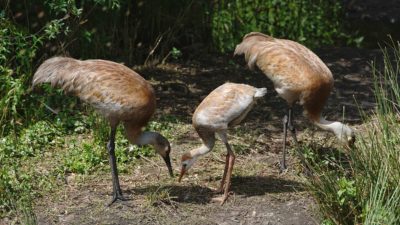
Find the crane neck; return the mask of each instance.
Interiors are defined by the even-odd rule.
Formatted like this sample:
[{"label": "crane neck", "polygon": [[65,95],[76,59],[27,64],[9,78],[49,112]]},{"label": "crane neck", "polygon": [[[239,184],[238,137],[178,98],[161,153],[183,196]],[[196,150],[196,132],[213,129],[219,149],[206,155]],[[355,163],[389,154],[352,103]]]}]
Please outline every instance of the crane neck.
[{"label": "crane neck", "polygon": [[345,128],[346,130],[347,126],[340,122],[336,121],[328,121],[321,117],[319,120],[320,121],[314,121],[315,124],[322,129],[325,130],[333,132],[337,137],[337,138],[342,139],[344,130]]},{"label": "crane neck", "polygon": [[162,135],[156,132],[148,131],[143,131],[140,136],[135,140],[135,144],[140,145],[145,145],[150,144],[148,145],[153,145],[153,146],[158,143],[158,140],[162,139],[160,138],[164,138]]},{"label": "crane neck", "polygon": [[193,149],[190,151],[190,155],[192,158],[196,158],[203,155],[208,153],[213,148],[204,144],[203,145],[197,148]]}]

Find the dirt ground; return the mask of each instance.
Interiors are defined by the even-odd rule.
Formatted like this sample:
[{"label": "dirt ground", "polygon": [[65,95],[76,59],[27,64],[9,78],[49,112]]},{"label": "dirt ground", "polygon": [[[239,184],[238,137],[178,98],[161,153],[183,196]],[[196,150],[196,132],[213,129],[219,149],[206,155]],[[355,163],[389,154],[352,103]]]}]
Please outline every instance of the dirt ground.
[{"label": "dirt ground", "polygon": [[[198,161],[181,183],[168,177],[164,163],[157,157],[139,159],[131,171],[120,175],[122,190],[129,201],[118,202],[109,207],[105,206],[111,198],[111,177],[108,165],[104,165],[105,169],[95,174],[83,176],[69,174],[65,176],[65,183],[52,193],[45,193],[36,203],[35,210],[39,224],[247,224],[294,225],[319,224],[321,219],[313,199],[304,187],[304,181],[296,158],[293,153],[289,155],[288,163],[289,169],[286,174],[279,174],[278,163],[282,145],[282,118],[286,110],[285,102],[278,97],[269,80],[260,71],[250,71],[244,64],[242,57],[235,58],[228,56],[218,57],[205,55],[181,62],[168,64],[154,68],[134,68],[154,85],[158,96],[158,109],[156,117],[164,115],[173,115],[179,119],[181,124],[173,131],[172,150],[171,154],[175,173],[178,173],[180,156],[186,151],[200,144],[199,139],[190,124],[192,113],[201,100],[212,90],[227,81],[248,84],[258,87],[268,87],[268,94],[252,110],[245,121],[230,133],[229,138],[237,154],[237,158],[234,169],[231,189],[233,193],[223,207],[211,200],[217,195],[212,192],[218,185],[223,173],[225,149],[219,141],[212,152]],[[379,50],[364,50],[348,48],[332,48],[316,51],[333,73],[335,78],[335,88],[324,111],[327,119],[344,121],[352,126],[357,131],[361,121],[357,104],[363,109],[370,110],[374,108],[372,90],[371,68],[368,63],[379,55]],[[294,109],[299,142],[314,142],[323,145],[335,145],[335,139],[332,134],[320,131],[309,124],[301,114],[301,107]]]}]

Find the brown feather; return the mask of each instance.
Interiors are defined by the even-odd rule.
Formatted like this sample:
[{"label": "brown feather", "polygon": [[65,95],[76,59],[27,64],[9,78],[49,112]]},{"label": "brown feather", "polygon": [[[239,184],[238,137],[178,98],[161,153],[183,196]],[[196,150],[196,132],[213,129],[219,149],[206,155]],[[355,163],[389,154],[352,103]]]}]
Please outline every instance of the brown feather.
[{"label": "brown feather", "polygon": [[109,61],[103,60],[87,60],[83,61],[65,57],[55,57],[45,61],[38,69],[34,75],[33,80],[33,86],[43,83],[51,83],[52,86],[56,86],[61,88],[66,92],[77,96],[84,101],[90,104],[108,119],[110,123],[116,125],[122,120],[126,129],[127,136],[132,142],[141,132],[141,128],[145,126],[155,111],[156,101],[154,91],[150,84],[138,74],[124,65]]},{"label": "brown feather", "polygon": [[297,101],[303,106],[310,119],[315,120],[319,119],[322,109],[326,102],[333,87],[333,77],[331,72],[321,59],[310,50],[304,46],[296,42],[289,40],[273,38],[261,33],[253,32],[244,36],[243,40],[235,49],[235,55],[239,55],[244,54],[249,67],[252,68],[256,65],[265,74],[271,79],[279,95],[283,98],[291,105]]}]

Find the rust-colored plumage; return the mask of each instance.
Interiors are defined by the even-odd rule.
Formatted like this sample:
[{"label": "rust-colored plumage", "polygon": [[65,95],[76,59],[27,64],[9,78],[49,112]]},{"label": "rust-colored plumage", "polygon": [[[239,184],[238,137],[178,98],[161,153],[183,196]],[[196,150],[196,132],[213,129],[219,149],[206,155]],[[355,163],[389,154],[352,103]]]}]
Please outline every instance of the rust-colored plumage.
[{"label": "rust-colored plumage", "polygon": [[120,189],[114,153],[114,144],[116,128],[120,122],[123,123],[128,140],[133,144],[149,144],[153,145],[158,153],[163,157],[167,165],[172,176],[172,171],[169,157],[170,145],[167,139],[155,132],[142,132],[142,128],[147,124],[154,112],[156,107],[156,100],[153,88],[149,83],[138,74],[124,65],[109,61],[103,60],[87,60],[83,61],[65,57],[54,57],[45,61],[38,69],[34,75],[32,82],[34,86],[41,83],[49,83],[53,86],[61,87],[66,92],[74,95],[91,105],[109,121],[111,128],[110,142],[108,144],[108,149],[110,153],[110,162],[112,169],[114,197],[112,203],[117,199],[122,199],[122,193]]},{"label": "rust-colored plumage", "polygon": [[225,83],[214,90],[202,101],[195,111],[192,119],[193,125],[200,137],[203,143],[201,147],[192,150],[186,153],[182,157],[182,165],[181,174],[179,180],[179,182],[185,173],[194,163],[198,157],[207,153],[213,149],[215,141],[215,133],[217,133],[226,146],[228,154],[227,153],[225,168],[219,191],[224,191],[224,194],[221,200],[222,205],[228,197],[231,176],[235,157],[227,139],[227,129],[240,123],[246,116],[255,104],[257,99],[260,98],[266,94],[266,88],[256,88],[249,85],[230,83]]},{"label": "rust-colored plumage", "polygon": [[[334,80],[331,72],[321,59],[310,50],[304,46],[291,40],[279,39],[257,32],[252,32],[244,36],[240,44],[236,46],[234,55],[245,55],[245,59],[251,69],[256,66],[272,81],[279,96],[286,100],[289,106],[288,114],[284,120],[284,154],[285,152],[286,128],[291,129],[294,139],[296,140],[292,122],[291,109],[292,105],[297,102],[304,107],[305,113],[312,122],[323,129],[329,130],[335,133],[340,140],[351,144],[354,140],[354,135],[352,130],[347,126],[339,122],[326,121],[321,115],[323,108],[326,103],[332,89]],[[283,158],[281,165],[282,170],[286,166]]]}]

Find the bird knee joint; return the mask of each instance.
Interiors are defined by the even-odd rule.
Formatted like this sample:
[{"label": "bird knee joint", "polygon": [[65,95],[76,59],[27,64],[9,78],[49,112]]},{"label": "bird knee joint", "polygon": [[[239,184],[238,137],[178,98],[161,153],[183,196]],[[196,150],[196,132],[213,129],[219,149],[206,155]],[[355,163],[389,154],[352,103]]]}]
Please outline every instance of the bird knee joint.
[{"label": "bird knee joint", "polygon": [[114,151],[115,147],[115,144],[110,142],[107,143],[107,148],[109,152]]},{"label": "bird knee joint", "polygon": [[286,114],[283,118],[283,122],[284,124],[288,124],[288,117]]}]

